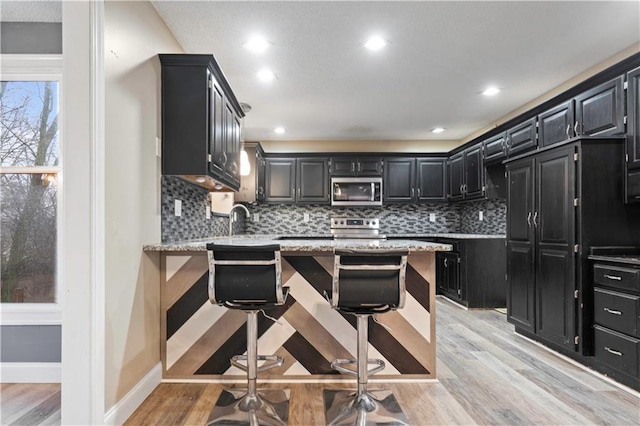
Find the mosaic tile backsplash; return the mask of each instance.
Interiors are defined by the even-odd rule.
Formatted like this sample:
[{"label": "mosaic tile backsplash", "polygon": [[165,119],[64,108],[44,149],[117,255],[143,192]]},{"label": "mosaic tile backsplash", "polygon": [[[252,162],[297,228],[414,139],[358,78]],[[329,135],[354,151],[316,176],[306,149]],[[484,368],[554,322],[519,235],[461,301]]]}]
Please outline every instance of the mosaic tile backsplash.
[{"label": "mosaic tile backsplash", "polygon": [[[458,204],[406,204],[388,205],[377,208],[354,208],[332,207],[324,205],[276,205],[264,204],[248,206],[252,216],[250,220],[245,220],[243,213],[237,216],[241,219],[234,224],[234,233],[299,235],[330,234],[330,218],[334,216],[362,216],[379,217],[381,221],[381,233],[386,235],[416,233],[455,233],[504,234],[506,230],[506,203],[501,200],[483,200]],[[207,190],[176,177],[162,176],[162,243],[224,235],[228,233],[228,218],[217,216],[207,219],[205,214],[208,207]],[[174,216],[174,199],[182,199],[182,217]],[[429,222],[430,213],[435,214],[435,222]],[[483,220],[479,221],[479,211],[483,211]],[[305,214],[309,215],[309,220],[304,222]],[[259,220],[254,221],[256,213]]]}]

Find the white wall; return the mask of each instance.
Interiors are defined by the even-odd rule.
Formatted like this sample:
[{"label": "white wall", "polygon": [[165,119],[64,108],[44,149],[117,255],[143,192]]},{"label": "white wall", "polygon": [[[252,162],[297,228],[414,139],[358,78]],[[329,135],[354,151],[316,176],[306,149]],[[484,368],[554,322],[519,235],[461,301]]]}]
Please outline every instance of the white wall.
[{"label": "white wall", "polygon": [[142,244],[160,241],[160,159],[156,157],[156,136],[161,137],[160,66],[157,53],[183,53],[182,49],[149,2],[106,1],[105,6],[106,156],[105,172],[106,180],[105,218],[106,222],[106,300],[105,407],[108,411],[160,361],[159,280],[157,255],[147,255],[142,252]]}]

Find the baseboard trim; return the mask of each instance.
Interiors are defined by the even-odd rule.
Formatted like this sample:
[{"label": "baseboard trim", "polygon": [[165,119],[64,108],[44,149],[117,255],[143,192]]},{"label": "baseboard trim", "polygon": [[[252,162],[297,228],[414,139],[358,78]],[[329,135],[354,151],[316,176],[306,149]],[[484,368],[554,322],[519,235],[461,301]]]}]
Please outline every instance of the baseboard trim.
[{"label": "baseboard trim", "polygon": [[60,362],[52,362],[48,363],[42,362],[37,363],[35,362],[4,362],[0,364],[0,383],[61,383],[61,379],[62,367]]},{"label": "baseboard trim", "polygon": [[142,403],[162,381],[162,364],[158,363],[121,399],[105,413],[104,420],[104,425],[122,425],[135,411]]}]

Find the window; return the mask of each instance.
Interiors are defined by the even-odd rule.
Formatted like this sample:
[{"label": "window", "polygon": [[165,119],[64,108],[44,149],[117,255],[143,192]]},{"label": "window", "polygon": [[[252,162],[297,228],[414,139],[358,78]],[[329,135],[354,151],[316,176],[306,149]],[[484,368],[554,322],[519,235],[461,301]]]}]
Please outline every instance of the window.
[{"label": "window", "polygon": [[51,72],[51,61],[20,59],[20,67],[8,68],[4,59],[0,87],[0,300],[3,312],[2,324],[17,322],[6,320],[6,312],[25,312],[29,309],[44,312],[56,312],[59,322],[58,235],[61,164],[59,159],[60,129],[60,103],[61,81],[60,72]]}]

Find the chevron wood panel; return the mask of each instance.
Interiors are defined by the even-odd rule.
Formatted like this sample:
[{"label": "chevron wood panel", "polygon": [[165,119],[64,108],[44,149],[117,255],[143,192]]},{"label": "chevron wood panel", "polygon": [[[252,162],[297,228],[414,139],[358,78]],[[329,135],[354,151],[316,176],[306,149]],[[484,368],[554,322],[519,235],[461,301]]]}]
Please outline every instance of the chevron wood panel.
[{"label": "chevron wood panel", "polygon": [[[324,291],[331,289],[333,254],[285,253],[283,255],[283,285],[290,287],[290,294],[285,305],[269,310],[268,315],[278,320],[279,324],[259,314],[258,323],[258,352],[264,355],[276,354],[286,358],[282,367],[261,373],[260,379],[311,380],[353,380],[352,376],[343,376],[331,369],[330,364],[334,358],[354,358],[356,351],[356,317],[331,309],[324,297]],[[207,272],[202,266],[206,261],[206,253],[170,253],[162,253],[161,265],[162,341],[161,353],[164,379],[242,380],[245,374],[230,365],[230,358],[234,355],[246,353],[246,314],[210,304],[206,289]],[[383,359],[387,367],[375,378],[400,379],[435,379],[435,254],[431,252],[411,253],[407,274],[407,302],[404,309],[384,314],[369,320],[369,357]],[[170,258],[190,256],[188,260]]]}]

